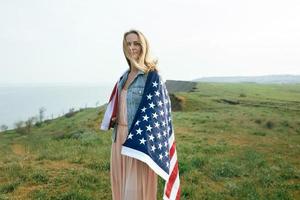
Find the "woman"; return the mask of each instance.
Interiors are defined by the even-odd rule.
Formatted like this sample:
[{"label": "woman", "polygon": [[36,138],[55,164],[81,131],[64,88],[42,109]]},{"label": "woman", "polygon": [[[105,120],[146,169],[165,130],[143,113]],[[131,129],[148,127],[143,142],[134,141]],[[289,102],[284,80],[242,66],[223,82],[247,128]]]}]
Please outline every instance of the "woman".
[{"label": "woman", "polygon": [[155,200],[157,195],[157,174],[167,181],[166,182],[164,193],[164,199],[180,199],[179,175],[175,143],[175,139],[171,119],[171,103],[165,86],[157,71],[157,61],[149,58],[149,45],[144,35],[140,32],[136,30],[130,30],[124,34],[123,41],[123,49],[129,68],[121,77],[116,84],[111,95],[101,126],[102,131],[114,127],[112,138],[110,170],[112,192],[113,200]]},{"label": "woman", "polygon": [[141,100],[143,89],[149,70],[156,70],[156,61],[151,61],[149,58],[149,47],[146,39],[142,33],[136,30],[131,30],[125,33],[123,39],[123,49],[129,68],[120,81],[118,86],[119,94],[119,110],[118,108],[117,118],[113,118],[113,122],[115,122],[114,128],[113,141],[111,151],[111,181],[113,200],[152,200],[156,199],[157,189],[157,176],[153,170],[148,167],[145,163],[133,158],[127,156],[121,155],[121,147],[127,137],[129,128],[133,119],[134,115]]}]

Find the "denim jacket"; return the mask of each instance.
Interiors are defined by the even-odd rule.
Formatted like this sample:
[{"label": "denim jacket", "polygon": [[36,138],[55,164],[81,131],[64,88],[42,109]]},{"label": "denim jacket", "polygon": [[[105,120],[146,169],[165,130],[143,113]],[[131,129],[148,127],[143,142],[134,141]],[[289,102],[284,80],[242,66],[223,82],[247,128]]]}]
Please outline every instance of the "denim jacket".
[{"label": "denim jacket", "polygon": [[[127,90],[127,95],[126,99],[127,107],[127,118],[128,132],[130,128],[134,117],[139,105],[142,98],[143,93],[148,74],[147,72],[146,75],[143,71],[139,70],[135,77],[128,87]],[[123,87],[126,82],[129,72],[129,68],[124,74],[120,81],[118,85],[118,93],[120,96],[120,93]],[[114,142],[116,141],[118,124],[116,123],[115,123],[112,136],[112,141]]]}]

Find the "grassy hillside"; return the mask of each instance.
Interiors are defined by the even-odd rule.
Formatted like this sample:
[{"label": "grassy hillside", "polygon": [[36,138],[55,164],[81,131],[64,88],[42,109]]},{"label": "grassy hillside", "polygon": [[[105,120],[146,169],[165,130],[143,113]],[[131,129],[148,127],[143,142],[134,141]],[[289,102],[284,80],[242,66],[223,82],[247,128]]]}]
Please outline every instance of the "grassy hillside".
[{"label": "grassy hillside", "polygon": [[[181,92],[175,93],[174,104],[180,104],[180,111],[173,112],[173,118],[176,137],[182,189],[182,199],[262,199],[267,200],[300,199],[300,85],[277,85],[200,83],[190,92]],[[111,199],[110,181],[109,177],[110,139],[111,131],[104,132],[97,130],[103,115],[104,107],[84,109],[71,117],[61,117],[54,120],[45,122],[41,127],[34,127],[30,134],[19,134],[15,130],[0,133],[0,199],[42,199],[61,200],[74,199],[78,200],[93,199]],[[158,200],[162,198],[163,183],[160,179],[159,184]]]}]

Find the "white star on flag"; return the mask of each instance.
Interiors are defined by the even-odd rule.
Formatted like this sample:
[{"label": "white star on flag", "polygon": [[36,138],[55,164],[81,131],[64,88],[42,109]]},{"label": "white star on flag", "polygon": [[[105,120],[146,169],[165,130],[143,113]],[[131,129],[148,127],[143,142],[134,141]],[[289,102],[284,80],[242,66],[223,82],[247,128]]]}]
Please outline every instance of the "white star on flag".
[{"label": "white star on flag", "polygon": [[159,143],[159,147],[157,148],[161,149],[162,147],[161,143]]},{"label": "white star on flag", "polygon": [[156,82],[152,82],[153,86],[153,87],[157,87],[158,85],[159,84],[155,81]]},{"label": "white star on flag", "polygon": [[149,130],[151,133],[152,128],[151,125],[147,125],[149,126],[146,126],[148,132]]},{"label": "white star on flag", "polygon": [[139,125],[140,121],[138,119],[136,123],[135,124],[135,125]]},{"label": "white star on flag", "polygon": [[163,136],[167,137],[165,136],[167,136],[167,132],[165,131],[163,131]]},{"label": "white star on flag", "polygon": [[155,127],[158,128],[159,128],[160,124],[157,122],[155,122]]},{"label": "white star on flag", "polygon": [[155,105],[154,105],[152,101],[150,104],[149,102],[149,106],[150,108],[154,108]]},{"label": "white star on flag", "polygon": [[150,118],[146,115],[144,115],[143,118],[144,121],[148,121],[148,118]]},{"label": "white star on flag", "polygon": [[168,157],[169,155],[169,154],[166,150],[165,152],[165,156]]},{"label": "white star on flag", "polygon": [[158,139],[162,138],[161,137],[161,133],[158,133],[157,136]]},{"label": "white star on flag", "polygon": [[161,161],[163,157],[162,154],[159,154],[159,158]]},{"label": "white star on flag", "polygon": [[147,99],[150,100],[152,99],[152,95],[150,93],[148,96],[147,94]]},{"label": "white star on flag", "polygon": [[168,145],[167,141],[166,143],[165,141],[164,146],[167,147]]},{"label": "white star on flag", "polygon": [[160,92],[159,91],[155,91],[155,95],[159,97],[160,96]]},{"label": "white star on flag", "polygon": [[154,136],[151,134],[149,137],[149,141],[150,139],[153,143],[154,139]]},{"label": "white star on flag", "polygon": [[145,144],[146,140],[143,138],[141,139],[140,140],[140,144]]},{"label": "white star on flag", "polygon": [[158,116],[156,112],[152,114],[153,116],[153,118],[157,119]]},{"label": "white star on flag", "polygon": [[140,127],[137,131],[136,129],[137,133],[137,134],[141,135],[141,134],[143,130],[141,130]]},{"label": "white star on flag", "polygon": [[156,148],[155,145],[152,145],[151,148],[152,151],[154,152]]},{"label": "white star on flag", "polygon": [[141,109],[143,113],[144,112],[146,111],[146,107],[145,107]]},{"label": "white star on flag", "polygon": [[161,107],[163,103],[161,102],[163,101],[158,101],[158,105]]},{"label": "white star on flag", "polygon": [[133,135],[131,132],[128,136],[129,139],[132,139]]}]

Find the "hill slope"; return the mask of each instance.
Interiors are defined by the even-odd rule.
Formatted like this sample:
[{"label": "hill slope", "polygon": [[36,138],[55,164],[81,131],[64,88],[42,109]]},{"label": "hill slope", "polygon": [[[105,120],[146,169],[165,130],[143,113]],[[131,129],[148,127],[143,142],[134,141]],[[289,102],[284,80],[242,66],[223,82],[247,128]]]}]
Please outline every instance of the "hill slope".
[{"label": "hill slope", "polygon": [[[198,83],[191,92],[176,92],[171,105],[179,104],[181,109],[173,114],[173,118],[176,138],[182,189],[182,199],[300,199],[300,162],[299,158],[300,150],[300,85],[278,85]],[[82,110],[69,117],[62,117],[43,123],[41,127],[34,127],[29,134],[19,133],[14,130],[0,134],[0,199],[111,199],[109,171],[110,148],[111,142],[110,136],[111,131],[103,132],[98,129],[104,110],[104,106],[98,108],[90,108]],[[162,198],[163,183],[160,179],[159,184],[158,200]]]}]

